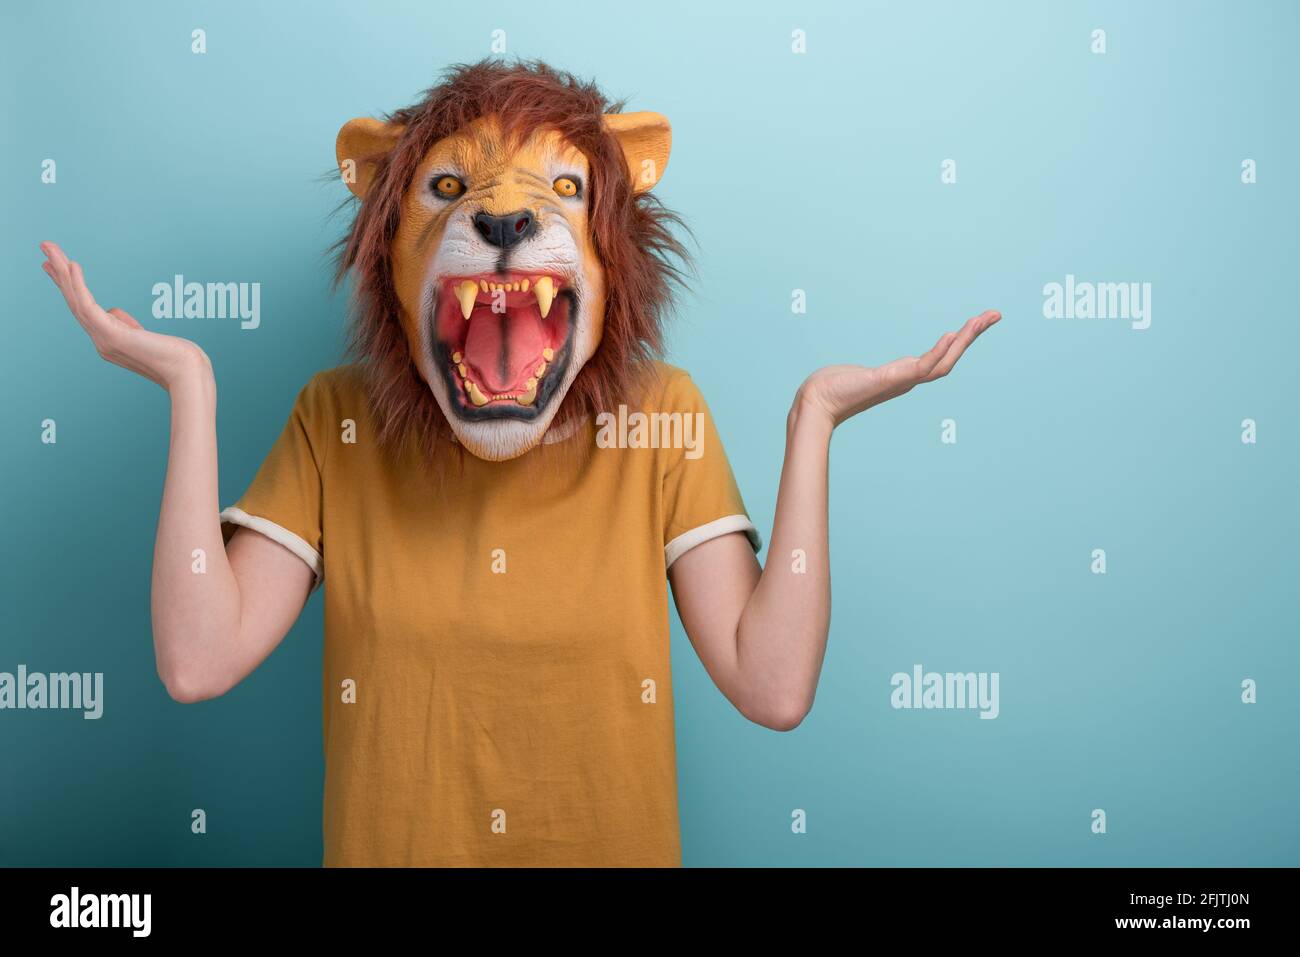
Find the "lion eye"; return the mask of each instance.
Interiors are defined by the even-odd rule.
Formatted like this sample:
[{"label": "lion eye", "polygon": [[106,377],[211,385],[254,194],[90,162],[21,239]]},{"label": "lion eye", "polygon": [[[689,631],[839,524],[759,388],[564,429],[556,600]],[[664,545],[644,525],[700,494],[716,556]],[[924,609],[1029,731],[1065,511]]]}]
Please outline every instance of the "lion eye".
[{"label": "lion eye", "polygon": [[442,198],[450,199],[461,195],[465,190],[465,185],[459,178],[449,175],[444,175],[437,178],[433,184],[434,191]]},{"label": "lion eye", "polygon": [[558,195],[566,197],[573,197],[579,194],[580,188],[578,183],[575,179],[568,177],[558,177],[553,184],[553,188]]}]

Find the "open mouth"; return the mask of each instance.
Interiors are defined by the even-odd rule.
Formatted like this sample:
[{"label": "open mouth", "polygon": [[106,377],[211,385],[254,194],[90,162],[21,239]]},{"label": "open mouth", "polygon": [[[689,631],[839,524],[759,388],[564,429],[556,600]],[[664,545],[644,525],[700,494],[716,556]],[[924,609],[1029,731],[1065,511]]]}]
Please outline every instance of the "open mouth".
[{"label": "open mouth", "polygon": [[435,354],[457,410],[464,418],[506,417],[528,419],[536,417],[558,387],[568,362],[571,319],[576,307],[576,293],[568,279],[555,273],[511,273],[442,278],[438,283],[434,322]]}]

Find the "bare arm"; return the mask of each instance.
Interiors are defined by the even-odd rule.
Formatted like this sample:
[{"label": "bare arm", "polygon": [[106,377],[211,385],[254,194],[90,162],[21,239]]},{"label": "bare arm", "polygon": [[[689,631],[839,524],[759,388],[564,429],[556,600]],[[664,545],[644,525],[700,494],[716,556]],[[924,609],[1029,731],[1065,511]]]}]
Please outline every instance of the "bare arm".
[{"label": "bare arm", "polygon": [[255,669],[284,637],[302,609],[314,579],[313,571],[291,552],[258,533],[239,529],[226,547],[220,530],[216,430],[216,390],[210,362],[199,347],[185,339],[149,332],[121,309],[102,310],[88,291],[81,268],[52,243],[44,243],[44,271],[51,276],[103,358],[155,381],[169,393],[172,409],[169,454],[154,554],[151,601],[156,661],[159,675],[174,699],[190,703],[222,695]]},{"label": "bare arm", "polygon": [[828,536],[828,463],[831,434],[837,425],[861,411],[947,374],[973,340],[1001,317],[990,310],[968,321],[959,332],[946,334],[923,356],[900,359],[877,368],[834,366],[817,371],[800,388],[787,419],[786,447],[766,568],[761,569],[743,535],[725,535],[690,549],[671,566],[670,579],[681,620],[708,673],[725,696],[749,719],[778,731],[795,728],[811,709],[826,647],[831,606]]}]

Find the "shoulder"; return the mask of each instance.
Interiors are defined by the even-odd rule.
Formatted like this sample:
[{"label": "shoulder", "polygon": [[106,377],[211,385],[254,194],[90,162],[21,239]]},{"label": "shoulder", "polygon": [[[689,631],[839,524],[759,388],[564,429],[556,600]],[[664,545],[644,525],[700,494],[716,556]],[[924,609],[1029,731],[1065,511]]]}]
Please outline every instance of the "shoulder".
[{"label": "shoulder", "polygon": [[309,418],[342,413],[346,416],[356,418],[364,414],[367,407],[365,381],[359,366],[348,364],[321,371],[312,376],[298,393],[295,406],[299,413]]},{"label": "shoulder", "polygon": [[648,407],[647,411],[681,411],[692,410],[703,407],[704,399],[696,383],[685,369],[660,361],[655,361],[650,364],[648,383],[645,394]]}]

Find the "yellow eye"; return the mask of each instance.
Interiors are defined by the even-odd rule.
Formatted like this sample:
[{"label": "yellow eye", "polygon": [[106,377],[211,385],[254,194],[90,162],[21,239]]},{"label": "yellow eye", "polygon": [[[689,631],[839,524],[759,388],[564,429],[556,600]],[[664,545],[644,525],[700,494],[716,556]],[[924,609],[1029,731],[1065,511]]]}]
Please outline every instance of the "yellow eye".
[{"label": "yellow eye", "polygon": [[455,176],[447,175],[443,175],[436,179],[434,183],[434,190],[440,196],[447,199],[454,198],[462,194],[465,189],[464,183]]},{"label": "yellow eye", "polygon": [[574,179],[567,177],[559,177],[554,182],[553,187],[556,193],[565,197],[573,197],[577,195],[579,191],[579,185]]}]

